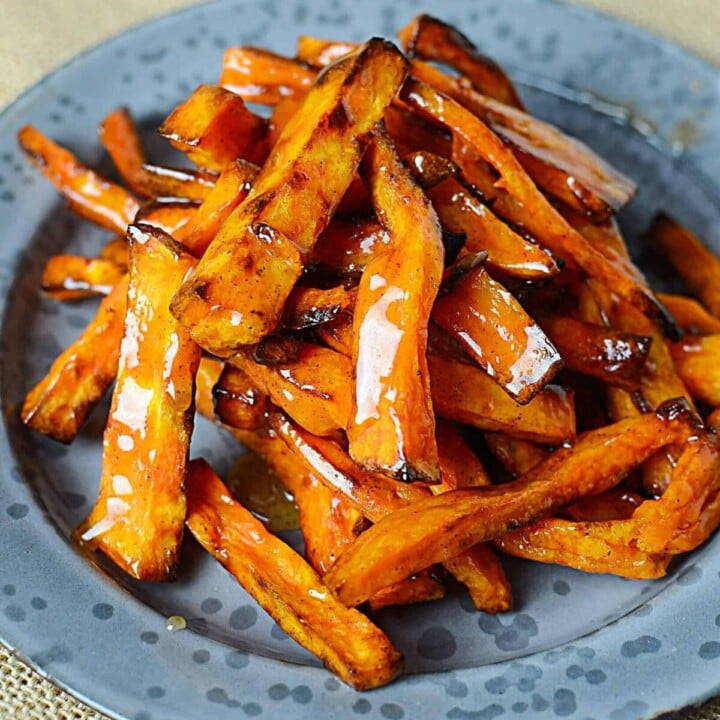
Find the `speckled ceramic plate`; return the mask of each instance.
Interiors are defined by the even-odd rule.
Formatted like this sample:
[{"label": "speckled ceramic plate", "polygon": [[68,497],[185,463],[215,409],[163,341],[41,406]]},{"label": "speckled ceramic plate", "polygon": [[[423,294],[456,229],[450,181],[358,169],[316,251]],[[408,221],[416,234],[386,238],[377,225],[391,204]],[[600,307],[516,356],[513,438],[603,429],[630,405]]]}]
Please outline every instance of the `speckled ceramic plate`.
[{"label": "speckled ceramic plate", "polygon": [[[89,305],[59,305],[42,298],[37,285],[46,256],[61,250],[89,253],[100,247],[104,235],[68,214],[52,188],[24,163],[13,139],[21,125],[31,122],[110,173],[95,136],[98,121],[117,104],[127,104],[149,133],[164,115],[197,84],[217,79],[223,47],[248,42],[291,53],[297,33],[361,40],[375,34],[390,35],[419,11],[439,11],[431,0],[292,2],[250,0],[197,7],[133,30],[72,61],[21,97],[0,118],[0,273],[3,317],[0,351],[0,376],[4,421],[0,447],[0,636],[48,677],[112,716],[136,720],[230,718],[253,716],[300,718],[332,717],[490,719],[501,715],[607,717],[617,720],[645,717],[700,701],[720,690],[720,538],[676,565],[667,580],[655,583],[633,582],[518,562],[507,563],[517,599],[517,611],[497,618],[475,613],[462,593],[437,604],[382,612],[376,618],[407,655],[408,675],[391,686],[361,696],[340,684],[271,622],[218,565],[187,540],[178,581],[168,587],[131,582],[107,565],[92,566],[68,541],[72,528],[88,513],[96,492],[100,466],[102,407],[70,449],[22,429],[16,413],[25,391],[41,376],[57,352],[84,326],[94,309]],[[443,4],[444,14],[512,72],[532,110],[576,134],[641,183],[641,193],[620,218],[629,238],[635,238],[657,208],[665,208],[720,248],[720,78],[716,71],[676,47],[610,18],[547,0],[471,0]],[[236,445],[209,425],[200,425],[192,448],[224,472],[240,451]],[[187,617],[188,631],[171,633],[164,628],[169,615]],[[640,261],[665,285],[662,269],[647,250]],[[164,151],[156,141],[150,148],[155,157]]]}]

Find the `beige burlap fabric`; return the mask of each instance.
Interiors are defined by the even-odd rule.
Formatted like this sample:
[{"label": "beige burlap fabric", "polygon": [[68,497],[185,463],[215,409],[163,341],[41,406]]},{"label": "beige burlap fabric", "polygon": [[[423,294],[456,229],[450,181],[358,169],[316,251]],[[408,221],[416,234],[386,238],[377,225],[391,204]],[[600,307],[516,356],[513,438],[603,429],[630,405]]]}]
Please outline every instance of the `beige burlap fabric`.
[{"label": "beige burlap fabric", "polygon": [[[79,52],[130,26],[167,11],[193,4],[193,0],[123,0],[119,3],[99,3],[95,0],[2,0],[2,31],[0,38],[0,108],[50,70]],[[579,4],[589,5],[612,13],[653,30],[697,52],[720,66],[720,46],[717,42],[717,34],[720,29],[720,0],[574,0]],[[81,704],[38,675],[12,656],[0,644],[0,720],[101,720],[105,717]],[[689,720],[720,720],[720,698],[687,715]]]}]

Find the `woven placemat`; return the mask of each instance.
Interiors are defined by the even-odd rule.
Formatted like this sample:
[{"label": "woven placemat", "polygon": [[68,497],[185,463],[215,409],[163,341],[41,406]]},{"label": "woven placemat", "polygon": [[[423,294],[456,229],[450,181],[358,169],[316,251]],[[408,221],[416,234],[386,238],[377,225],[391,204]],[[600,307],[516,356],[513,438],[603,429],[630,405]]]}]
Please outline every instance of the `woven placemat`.
[{"label": "woven placemat", "polygon": [[0,685],[2,689],[0,696],[0,719],[5,720],[109,720],[107,717],[87,707],[58,688],[15,658],[10,652],[0,645]]}]

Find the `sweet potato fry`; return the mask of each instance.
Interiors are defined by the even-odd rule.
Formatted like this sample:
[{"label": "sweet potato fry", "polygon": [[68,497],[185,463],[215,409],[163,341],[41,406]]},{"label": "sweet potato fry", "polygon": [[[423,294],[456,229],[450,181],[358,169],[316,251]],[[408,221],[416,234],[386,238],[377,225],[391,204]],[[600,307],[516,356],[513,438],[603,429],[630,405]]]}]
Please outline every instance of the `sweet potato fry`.
[{"label": "sweet potato fry", "polygon": [[698,237],[678,223],[666,213],[658,213],[647,233],[647,242],[660,248],[693,294],[698,297],[715,317],[720,317],[720,260]]},{"label": "sweet potato fry", "polygon": [[129,224],[133,222],[139,206],[137,199],[122,187],[104,179],[81,163],[73,154],[48,138],[32,126],[25,126],[18,134],[18,142],[28,158],[56,187],[66,198],[71,209],[87,219],[107,229],[124,235]]},{"label": "sweet potato fry", "polygon": [[558,349],[566,367],[582,374],[597,378],[610,385],[620,387],[631,392],[639,389],[652,342],[651,337],[606,329],[565,316],[555,315],[545,315],[540,320],[540,325],[553,343]]},{"label": "sweet potato fry", "polygon": [[650,579],[664,576],[671,558],[670,554],[650,554],[634,545],[634,527],[631,521],[587,522],[548,518],[495,539],[496,546],[508,554],[540,562],[563,565],[590,572],[609,573],[632,579]]},{"label": "sweet potato fry", "polygon": [[575,416],[572,396],[557,386],[549,385],[524,406],[519,405],[513,400],[486,374],[478,368],[447,360],[432,353],[428,356],[433,402],[436,411],[439,416],[469,424],[484,430],[501,431],[531,441],[554,445],[573,440],[575,436]]},{"label": "sweet potato fry", "polygon": [[246,46],[233,48],[228,48],[225,52],[219,84],[247,101],[256,103],[273,105],[284,97],[306,93],[315,80],[317,71],[294,60],[263,49]]},{"label": "sweet potato fry", "polygon": [[255,165],[240,159],[228,164],[218,178],[215,184],[195,213],[188,221],[178,238],[191,253],[198,257],[202,255],[229,215],[247,196],[258,169]]},{"label": "sweet potato fry", "polygon": [[689,297],[664,293],[658,293],[658,298],[668,309],[684,332],[691,335],[704,335],[720,333],[720,319],[712,315],[697,301]]},{"label": "sweet potato fry", "polygon": [[428,152],[443,158],[449,158],[452,150],[450,134],[438,127],[431,125],[414,114],[394,104],[386,109],[383,119],[387,132],[401,157],[410,152],[421,151]]},{"label": "sweet potato fry", "polygon": [[449,178],[427,191],[435,209],[443,226],[453,232],[466,234],[465,251],[473,253],[484,251],[488,252],[486,263],[488,267],[495,268],[508,275],[528,280],[539,280],[552,277],[560,271],[557,264],[550,254],[535,244],[528,241],[495,216],[491,210],[454,178]]},{"label": "sweet potato fry", "polygon": [[265,414],[270,407],[266,394],[255,385],[245,372],[234,366],[226,364],[212,390],[215,416],[223,423],[237,429],[248,430],[257,430],[265,425]]},{"label": "sweet potato fry", "polygon": [[125,273],[125,269],[110,260],[102,258],[91,258],[74,255],[55,255],[50,257],[45,267],[41,281],[41,285],[44,292],[58,300],[76,300],[99,295],[107,295],[122,277]]},{"label": "sweet potato fry", "polygon": [[[369,473],[360,469],[340,447],[332,441],[310,435],[280,415],[270,415],[271,425],[301,463],[307,467],[331,488],[341,491],[368,519],[376,521],[402,508],[429,496],[427,487],[414,483],[398,482],[376,473]],[[511,593],[501,565],[490,547],[477,546],[469,548],[455,557],[447,557],[446,567],[459,581],[466,584],[478,609],[494,612],[510,609]],[[387,586],[403,581],[404,577],[397,577]],[[417,569],[405,577],[409,577],[422,569]]]},{"label": "sweet potato fry", "polygon": [[183,199],[167,198],[158,198],[142,205],[136,215],[134,223],[150,224],[168,234],[176,234],[179,229],[186,224],[195,216],[198,206],[196,202]]},{"label": "sweet potato fry", "polygon": [[674,554],[689,552],[704,544],[720,525],[720,493],[716,493],[706,504],[696,522],[690,528],[682,529],[676,533],[670,543],[666,546],[669,553]]},{"label": "sweet potato fry", "polygon": [[493,60],[481,54],[476,46],[463,34],[455,28],[430,15],[424,14],[417,16],[404,28],[398,34],[403,47],[410,57],[418,57],[450,65],[468,78],[477,89],[489,96],[511,106],[522,109],[524,106],[511,80]]},{"label": "sweet potato fry", "polygon": [[505,469],[514,477],[522,476],[548,457],[548,449],[526,440],[520,439],[504,433],[494,432],[485,432],[484,437],[487,447]]},{"label": "sweet potato fry", "polygon": [[427,571],[423,571],[379,591],[369,602],[373,612],[392,605],[405,605],[441,599],[445,594],[445,587],[438,577]]},{"label": "sweet potato fry", "polygon": [[341,57],[353,51],[357,48],[357,43],[338,41],[326,40],[306,35],[299,35],[296,46],[296,60],[318,68],[322,68],[334,62]]},{"label": "sweet potato fry", "polygon": [[456,425],[449,421],[441,419],[436,422],[435,434],[439,452],[439,459],[441,474],[441,483],[429,486],[433,493],[465,487],[490,485],[491,481],[481,461],[468,445]]},{"label": "sweet potato fry", "polygon": [[125,183],[133,190],[142,195],[146,195],[146,189],[140,185],[136,183],[136,177],[146,160],[145,152],[141,140],[139,132],[131,115],[127,108],[118,108],[107,115],[100,124],[99,131],[99,138]]},{"label": "sweet potato fry", "polygon": [[321,233],[310,257],[310,264],[324,271],[355,278],[360,276],[374,256],[383,251],[390,241],[387,231],[374,217],[357,220],[346,220],[334,218],[325,230]]},{"label": "sweet potato fry", "polygon": [[580,522],[593,522],[629,519],[640,505],[644,502],[644,497],[619,486],[599,495],[582,499],[568,506],[561,511],[561,515],[567,519]]},{"label": "sweet potato fry", "polygon": [[304,100],[304,94],[296,94],[281,98],[274,104],[268,126],[267,143],[270,149],[274,146],[285,126],[293,115],[300,109]]},{"label": "sweet potato fry", "polygon": [[429,203],[384,136],[376,135],[365,155],[367,180],[376,213],[390,235],[389,248],[370,262],[360,279],[353,319],[353,366],[355,379],[353,405],[347,430],[350,454],[361,466],[406,481],[420,480],[434,482],[440,480],[434,433],[434,421],[426,357],[427,325],[442,276],[444,252],[437,218]]},{"label": "sweet potato fry", "polygon": [[192,200],[203,201],[211,191],[217,180],[216,174],[206,170],[170,167],[144,163],[135,175],[135,184],[144,189],[145,194],[157,198],[181,198]]},{"label": "sweet potato fry", "polygon": [[88,518],[77,531],[84,546],[103,551],[131,576],[144,580],[166,580],[173,577],[181,541],[186,509],[184,486],[194,414],[194,380],[200,357],[200,349],[169,313],[168,300],[194,262],[169,236],[147,224],[129,227],[131,246],[127,313],[115,388],[109,417],[103,438],[103,466],[98,499]]},{"label": "sweet potato fry", "polygon": [[[667,312],[644,283],[639,283],[635,275],[629,275],[622,264],[612,262],[572,228],[539,191],[508,147],[480,120],[450,98],[410,76],[400,90],[400,98],[424,117],[433,119],[452,131],[454,138],[454,159],[460,165],[467,180],[476,184],[489,199],[494,199],[493,209],[516,224],[525,226],[534,237],[558,257],[571,263],[634,303],[650,316],[670,326]],[[473,159],[478,157],[491,165],[500,178],[480,179],[474,171]]]},{"label": "sweet potato fry", "polygon": [[716,431],[720,430],[720,406],[711,411],[706,418],[706,423],[707,427],[712,429]]},{"label": "sweet potato fry", "polygon": [[188,527],[199,543],[221,563],[288,634],[318,657],[331,671],[356,690],[369,689],[389,682],[401,671],[402,658],[386,636],[361,613],[347,609],[335,600],[316,573],[292,549],[266,530],[260,521],[233,499],[221,481],[204,461],[196,460],[191,463],[188,479]]},{"label": "sweet potato fry", "polygon": [[669,345],[675,369],[682,381],[695,399],[713,406],[720,405],[720,337],[720,333],[701,337],[690,337]]},{"label": "sweet potato fry", "polygon": [[581,497],[610,489],[631,469],[661,447],[684,440],[696,430],[694,416],[685,402],[677,401],[665,406],[658,412],[588,432],[571,448],[560,448],[546,460],[518,480],[499,486],[456,490],[413,503],[390,514],[363,533],[343,554],[325,576],[326,584],[345,605],[352,606],[361,603],[379,589],[435,562],[440,562],[479,542],[501,536],[509,530],[536,520]]},{"label": "sweet potato fry", "polygon": [[220,172],[231,162],[241,159],[260,165],[268,155],[267,134],[268,124],[267,120],[251,112],[239,96],[221,87],[201,84],[185,101],[176,107],[159,128],[158,133],[169,140],[173,146],[182,151],[198,166]]},{"label": "sweet potato fry", "polygon": [[463,277],[442,292],[435,303],[432,313],[433,321],[459,342],[476,362],[518,403],[525,404],[547,384],[562,366],[561,356],[540,327],[525,311],[516,298],[500,283],[492,278],[481,265],[465,273]]},{"label": "sweet potato fry", "polygon": [[398,51],[386,41],[371,40],[356,53],[326,69],[311,88],[301,110],[292,117],[259,174],[246,201],[230,215],[188,281],[181,288],[172,302],[173,313],[189,328],[197,342],[215,354],[226,356],[245,344],[256,342],[277,327],[285,300],[302,272],[303,264],[354,177],[370,133],[405,76],[406,61]]},{"label": "sweet potato fry", "polygon": [[94,318],[79,337],[56,359],[43,379],[28,392],[21,411],[21,418],[26,425],[37,431],[66,443],[74,439],[89,413],[106,392],[116,376],[125,312],[128,281],[126,276],[118,282],[110,293],[102,302]]},{"label": "sweet potato fry", "polygon": [[344,285],[339,285],[324,289],[301,286],[295,287],[288,298],[283,315],[283,327],[297,330],[316,326],[331,321],[340,314],[351,312],[355,304],[357,292],[356,288],[349,288]]},{"label": "sweet potato fry", "polygon": [[509,145],[528,174],[538,186],[576,211],[596,222],[604,220],[627,203],[636,192],[635,184],[608,164],[583,143],[563,133],[556,127],[515,108],[474,91],[465,78],[450,77],[427,63],[414,59],[411,64],[411,74],[449,96],[476,115]]},{"label": "sweet potato fry", "polygon": [[267,393],[276,405],[282,408],[302,426],[317,435],[327,435],[347,427],[351,409],[351,383],[352,371],[349,359],[321,346],[303,342],[297,357],[271,365],[260,364],[253,359],[249,352],[242,352],[232,357],[229,362],[242,370],[261,391]]}]

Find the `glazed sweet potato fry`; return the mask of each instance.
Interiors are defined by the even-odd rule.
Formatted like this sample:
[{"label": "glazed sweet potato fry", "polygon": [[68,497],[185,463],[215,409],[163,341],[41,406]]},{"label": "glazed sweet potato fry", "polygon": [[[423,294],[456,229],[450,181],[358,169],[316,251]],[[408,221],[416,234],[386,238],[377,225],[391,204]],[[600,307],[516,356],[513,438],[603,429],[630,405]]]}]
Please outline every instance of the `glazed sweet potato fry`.
[{"label": "glazed sweet potato fry", "polygon": [[634,524],[630,521],[587,522],[548,518],[495,539],[496,546],[508,554],[540,562],[557,564],[595,573],[609,573],[631,579],[649,579],[663,577],[671,559],[671,555],[662,553],[651,554],[635,546],[633,542],[635,538]]},{"label": "glazed sweet potato fry", "polygon": [[489,450],[511,476],[516,477],[523,475],[548,457],[548,450],[540,445],[500,432],[485,432],[484,438]]},{"label": "glazed sweet potato fry", "polygon": [[715,253],[708,249],[698,237],[665,213],[658,213],[647,233],[647,242],[660,248],[693,294],[698,297],[715,317],[720,317],[720,260]]},{"label": "glazed sweet potato fry", "polygon": [[168,580],[174,575],[186,512],[184,486],[194,414],[194,379],[200,358],[200,349],[169,313],[168,300],[194,262],[169,236],[147,225],[130,226],[131,254],[127,310],[116,383],[109,417],[103,438],[103,467],[98,498],[90,515],[77,532],[86,547],[102,550],[132,577],[144,580]]},{"label": "glazed sweet potato fry", "polygon": [[247,374],[237,367],[226,364],[212,390],[215,416],[223,423],[237,429],[246,430],[257,430],[265,425],[265,413],[271,408],[265,393],[260,390]]},{"label": "glazed sweet potato fry", "polygon": [[316,435],[327,435],[347,427],[351,409],[351,383],[352,371],[349,359],[336,353],[330,349],[308,343],[303,343],[297,356],[269,365],[258,363],[249,352],[242,352],[230,358],[229,362],[242,370],[261,391],[267,393],[276,405],[282,408],[303,427]]},{"label": "glazed sweet potato fry", "polygon": [[302,272],[303,264],[352,181],[369,135],[404,78],[406,61],[393,45],[377,39],[369,41],[357,52],[325,70],[310,90],[301,110],[292,117],[259,174],[246,201],[230,215],[195,270],[173,299],[173,313],[188,327],[198,343],[215,354],[226,356],[243,345],[257,342],[277,326],[286,299]]},{"label": "glazed sweet potato fry", "polygon": [[220,172],[231,162],[241,159],[260,165],[266,158],[268,151],[267,138],[268,124],[267,120],[251,112],[239,96],[221,87],[201,84],[185,101],[176,107],[159,128],[158,133],[169,140],[173,146],[182,151],[198,166]]},{"label": "glazed sweet potato fry", "polygon": [[288,634],[322,660],[326,666],[354,689],[362,690],[386,684],[401,671],[402,658],[386,636],[361,613],[344,607],[334,599],[314,570],[292,549],[266,530],[260,521],[231,497],[228,490],[204,461],[197,460],[192,462],[188,478],[188,527],[199,543],[221,563]]},{"label": "glazed sweet potato fry", "polygon": [[357,293],[356,288],[349,288],[344,285],[338,285],[325,289],[301,286],[296,286],[288,297],[283,316],[283,327],[296,330],[313,327],[330,321],[341,314],[351,312],[355,304]]},{"label": "glazed sweet potato fry", "polygon": [[658,297],[674,317],[684,333],[692,335],[707,335],[720,333],[720,319],[710,314],[698,301],[693,298],[665,293],[658,293]]},{"label": "glazed sweet potato fry", "polygon": [[82,333],[65,351],[60,354],[42,380],[29,391],[22,406],[21,417],[24,423],[33,429],[65,443],[72,441],[89,414],[108,389],[116,376],[125,312],[128,281],[126,275],[118,282],[110,293],[102,302],[95,316]]},{"label": "glazed sweet potato fry", "polygon": [[321,233],[310,257],[309,263],[323,271],[353,278],[359,277],[373,257],[383,251],[390,241],[387,231],[375,217],[356,220],[334,218],[325,230]]},{"label": "glazed sweet potato fry", "polygon": [[449,178],[427,191],[443,227],[453,232],[466,234],[465,252],[475,253],[487,250],[486,263],[488,267],[497,269],[508,275],[528,280],[540,280],[550,278],[558,274],[559,268],[552,256],[537,245],[527,240],[495,216],[492,211],[460,183],[457,179]]},{"label": "glazed sweet potato fry", "polygon": [[127,241],[125,236],[115,236],[108,241],[99,252],[99,257],[106,260],[109,260],[126,269],[129,263],[129,250]]},{"label": "glazed sweet potato fry", "polygon": [[41,285],[44,292],[58,300],[76,300],[99,295],[107,295],[122,277],[125,273],[125,268],[110,260],[102,258],[91,258],[74,255],[55,255],[50,257],[45,267],[41,281]]},{"label": "glazed sweet potato fry", "polygon": [[449,360],[432,353],[428,357],[434,408],[439,416],[465,423],[484,430],[500,431],[535,442],[554,445],[573,440],[575,436],[575,416],[572,395],[557,386],[549,385],[525,405],[519,405],[502,390],[488,375],[478,368]]},{"label": "glazed sweet potato fry", "polygon": [[605,521],[629,519],[640,505],[644,502],[644,497],[623,487],[618,487],[601,494],[583,499],[564,508],[560,513],[564,518],[576,521]]},{"label": "glazed sweet potato fry", "polygon": [[159,198],[147,202],[141,206],[135,217],[135,223],[150,224],[168,234],[177,234],[178,230],[189,222],[196,214],[198,207],[196,202],[183,199],[165,198]]},{"label": "glazed sweet potato fry", "polygon": [[500,283],[492,278],[481,265],[465,272],[463,277],[441,292],[433,308],[432,320],[459,342],[473,359],[518,403],[525,404],[549,382],[562,366],[561,356],[540,327],[525,311],[516,298]]},{"label": "glazed sweet potato fry", "polygon": [[383,135],[375,135],[365,155],[367,181],[378,218],[388,231],[390,239],[389,247],[369,263],[360,280],[353,318],[353,354],[354,388],[353,405],[347,430],[350,454],[361,466],[406,481],[420,480],[434,482],[440,480],[434,434],[434,420],[426,355],[428,321],[442,277],[444,252],[437,218],[430,204]]},{"label": "glazed sweet potato fry", "polygon": [[315,67],[322,68],[332,63],[344,55],[354,51],[357,47],[357,43],[327,40],[305,35],[299,35],[296,46],[296,60]]},{"label": "glazed sweet potato fry", "polygon": [[[270,424],[291,450],[297,459],[331,488],[340,491],[370,520],[377,521],[401,508],[409,506],[429,496],[429,490],[424,486],[414,483],[397,482],[379,474],[364,471],[354,464],[345,451],[332,441],[310,435],[281,415],[270,415]],[[512,601],[510,588],[501,565],[490,547],[478,545],[446,559],[445,567],[461,582],[467,585],[476,608],[489,612],[496,612],[510,609]],[[419,568],[406,576],[396,578],[390,583],[381,586],[377,591],[406,579],[423,568]]]},{"label": "glazed sweet potato fry", "polygon": [[451,97],[482,120],[509,145],[526,171],[538,186],[573,209],[596,222],[606,219],[630,200],[638,189],[633,182],[612,167],[580,141],[563,133],[556,127],[524,112],[473,90],[465,78],[450,77],[427,63],[414,59],[411,64],[411,74]]},{"label": "glazed sweet potato fry", "polygon": [[18,134],[18,142],[28,158],[56,187],[66,198],[71,209],[80,215],[105,228],[124,235],[129,224],[133,222],[139,206],[137,199],[122,187],[106,180],[84,165],[70,152],[48,138],[32,126],[25,126]]},{"label": "glazed sweet potato fry", "polygon": [[128,109],[123,107],[115,109],[105,117],[99,126],[99,138],[125,183],[132,189],[142,195],[146,195],[146,188],[136,183],[136,178],[146,160],[145,151],[143,147],[138,129]]},{"label": "glazed sweet potato fry", "polygon": [[368,601],[373,612],[392,605],[406,605],[437,600],[445,596],[445,587],[439,578],[429,571],[423,571],[381,590]]},{"label": "glazed sweet potato fry", "polygon": [[419,569],[444,560],[479,542],[501,536],[514,527],[527,524],[585,495],[599,493],[616,485],[628,471],[665,445],[686,440],[695,430],[694,416],[685,403],[678,401],[664,406],[660,412],[588,432],[571,448],[560,448],[546,460],[518,480],[491,488],[467,488],[446,493],[413,503],[392,513],[367,530],[345,552],[325,576],[327,585],[345,605],[352,606],[361,603],[378,589]]},{"label": "glazed sweet potato fry", "polygon": [[610,385],[619,387],[631,392],[639,389],[653,338],[646,336],[615,331],[580,321],[568,316],[547,315],[540,318],[540,325],[557,348],[566,367],[582,374],[597,378]]},{"label": "glazed sweet potato fry", "polygon": [[145,194],[153,197],[168,198],[182,198],[190,200],[203,201],[208,195],[217,181],[217,175],[209,171],[195,169],[170,167],[144,163],[135,175],[135,184],[144,189]]},{"label": "glazed sweet potato fry", "polygon": [[247,46],[233,48],[228,48],[225,52],[219,84],[249,102],[272,105],[284,98],[296,94],[303,94],[308,91],[315,80],[317,71],[294,60],[263,49]]},{"label": "glazed sweet potato fry", "polygon": [[720,405],[720,333],[701,337],[690,337],[669,345],[675,369],[682,381],[695,399],[712,406]]},{"label": "glazed sweet potato fry", "polygon": [[409,57],[418,57],[450,65],[468,78],[477,89],[489,96],[511,106],[522,109],[524,106],[511,80],[502,69],[491,59],[481,54],[476,46],[463,34],[457,29],[430,15],[422,14],[413,19],[409,24],[398,33],[401,42]]}]

